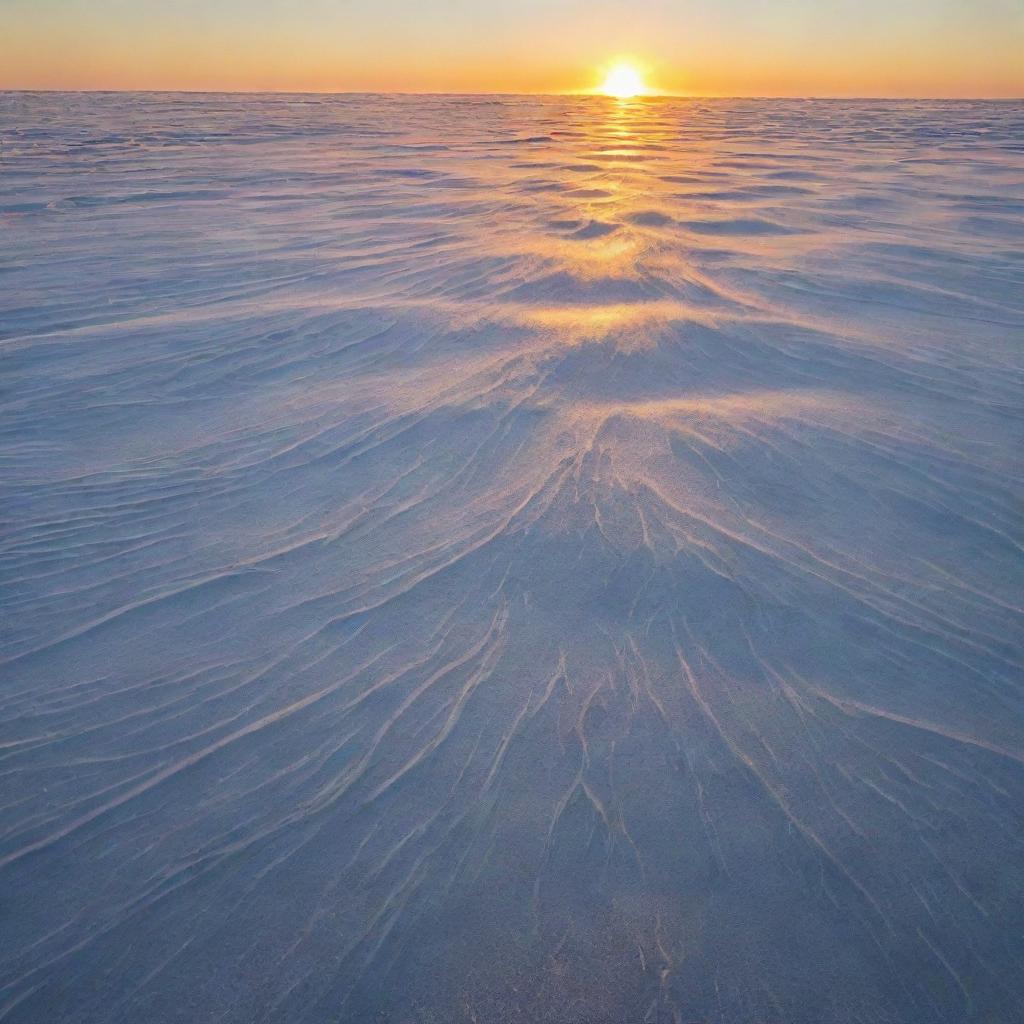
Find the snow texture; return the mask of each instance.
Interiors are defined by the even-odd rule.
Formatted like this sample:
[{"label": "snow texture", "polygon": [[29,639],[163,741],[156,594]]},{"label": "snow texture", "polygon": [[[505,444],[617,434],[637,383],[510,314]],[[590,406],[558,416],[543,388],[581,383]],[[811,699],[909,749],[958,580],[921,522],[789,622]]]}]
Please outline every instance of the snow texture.
[{"label": "snow texture", "polygon": [[1019,103],[613,100],[582,98],[3,94],[0,98],[0,459],[2,640],[0,674],[0,1019],[6,1024],[429,1023],[1010,1024],[1024,1019],[1024,521],[1024,105]]}]

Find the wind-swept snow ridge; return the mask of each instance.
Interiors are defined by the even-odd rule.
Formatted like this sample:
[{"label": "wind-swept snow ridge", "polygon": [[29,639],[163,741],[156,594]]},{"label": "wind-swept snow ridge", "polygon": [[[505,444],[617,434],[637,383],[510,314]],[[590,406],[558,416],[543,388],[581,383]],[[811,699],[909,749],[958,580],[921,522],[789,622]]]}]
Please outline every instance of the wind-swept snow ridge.
[{"label": "wind-swept snow ridge", "polygon": [[7,94],[0,97],[0,346],[5,397],[0,423],[0,598],[0,1022],[180,1022],[682,1022],[820,1024],[1012,1022],[1024,1015],[1024,649],[1022,405],[1024,306],[1024,104],[956,103]]}]

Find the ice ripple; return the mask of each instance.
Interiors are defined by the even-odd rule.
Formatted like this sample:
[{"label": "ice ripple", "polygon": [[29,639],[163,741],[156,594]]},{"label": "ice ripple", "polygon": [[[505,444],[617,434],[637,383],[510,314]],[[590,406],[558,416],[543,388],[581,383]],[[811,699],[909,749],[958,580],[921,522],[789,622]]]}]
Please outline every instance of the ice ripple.
[{"label": "ice ripple", "polygon": [[593,98],[106,96],[6,95],[2,98],[4,267],[0,565],[5,613],[0,652],[0,1020],[31,1021],[594,1021],[979,1022],[1019,1016],[1024,808],[1022,430],[1021,104],[612,100]]}]

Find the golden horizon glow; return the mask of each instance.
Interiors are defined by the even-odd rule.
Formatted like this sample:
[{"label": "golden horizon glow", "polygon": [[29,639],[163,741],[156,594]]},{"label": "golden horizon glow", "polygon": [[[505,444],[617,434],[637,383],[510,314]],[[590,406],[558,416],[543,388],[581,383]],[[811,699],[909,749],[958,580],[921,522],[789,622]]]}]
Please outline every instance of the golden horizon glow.
[{"label": "golden horizon glow", "polygon": [[[439,19],[434,4],[401,0],[378,4],[324,0],[203,0],[200,19],[192,1],[174,6],[154,0],[90,0],[88,4],[33,0],[6,0],[12,14],[0,36],[0,89],[54,89],[333,92],[676,95],[702,97],[1023,97],[1024,65],[1019,58],[1024,21],[1007,21],[1004,0],[978,0],[958,5],[864,0],[876,13],[849,21],[847,0],[791,0],[783,5],[690,0],[687,19],[669,17],[663,4],[641,5],[615,0],[584,8],[579,0],[527,6],[515,0],[484,0]],[[642,86],[601,88],[620,61],[638,72]]]},{"label": "golden horizon glow", "polygon": [[650,90],[645,84],[641,73],[633,64],[627,61],[616,61],[609,69],[598,91],[607,96],[623,99],[649,94]]}]

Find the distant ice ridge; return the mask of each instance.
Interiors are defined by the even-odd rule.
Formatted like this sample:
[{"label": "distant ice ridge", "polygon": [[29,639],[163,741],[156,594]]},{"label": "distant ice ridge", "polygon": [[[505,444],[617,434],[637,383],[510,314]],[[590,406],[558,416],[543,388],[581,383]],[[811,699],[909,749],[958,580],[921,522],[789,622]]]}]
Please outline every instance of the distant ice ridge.
[{"label": "distant ice ridge", "polygon": [[178,1022],[715,1022],[719,1024],[954,1024],[1020,1020],[1024,1009],[1023,507],[1024,103],[989,103],[0,94],[0,338],[5,396],[0,422],[0,600],[0,1019],[11,1024]]}]

